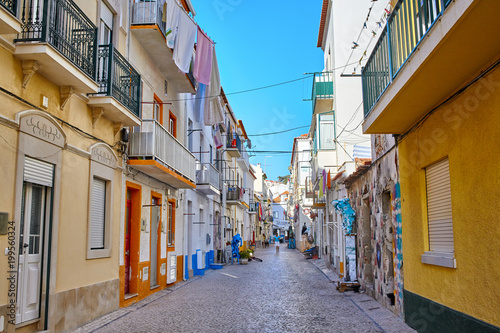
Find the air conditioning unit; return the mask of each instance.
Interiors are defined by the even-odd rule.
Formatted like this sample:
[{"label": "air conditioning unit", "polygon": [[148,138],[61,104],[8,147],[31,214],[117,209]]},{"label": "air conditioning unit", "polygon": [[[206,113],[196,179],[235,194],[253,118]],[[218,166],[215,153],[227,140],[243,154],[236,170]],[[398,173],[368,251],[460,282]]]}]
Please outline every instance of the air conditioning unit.
[{"label": "air conditioning unit", "polygon": [[177,258],[175,254],[170,254],[168,255],[167,268],[167,282],[168,284],[176,282],[177,274]]}]

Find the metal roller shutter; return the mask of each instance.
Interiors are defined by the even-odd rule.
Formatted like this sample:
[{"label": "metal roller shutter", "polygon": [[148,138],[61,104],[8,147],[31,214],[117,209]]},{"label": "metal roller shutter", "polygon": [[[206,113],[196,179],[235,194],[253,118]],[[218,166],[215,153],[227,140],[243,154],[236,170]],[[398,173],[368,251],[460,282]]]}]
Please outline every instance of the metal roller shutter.
[{"label": "metal roller shutter", "polygon": [[25,156],[24,171],[24,181],[45,186],[52,187],[53,181],[54,166],[52,164],[48,163]]},{"label": "metal roller shutter", "polygon": [[104,3],[102,3],[101,8],[101,18],[104,23],[111,29],[113,28],[113,14],[109,7]]},{"label": "metal roller shutter", "polygon": [[91,236],[90,245],[91,249],[104,249],[105,219],[106,191],[106,181],[98,178],[94,178],[92,188],[92,197],[91,201],[92,205],[91,220]]},{"label": "metal roller shutter", "polygon": [[450,179],[448,158],[431,166],[426,169],[427,204],[429,231],[430,250],[438,252],[454,252],[453,228]]}]

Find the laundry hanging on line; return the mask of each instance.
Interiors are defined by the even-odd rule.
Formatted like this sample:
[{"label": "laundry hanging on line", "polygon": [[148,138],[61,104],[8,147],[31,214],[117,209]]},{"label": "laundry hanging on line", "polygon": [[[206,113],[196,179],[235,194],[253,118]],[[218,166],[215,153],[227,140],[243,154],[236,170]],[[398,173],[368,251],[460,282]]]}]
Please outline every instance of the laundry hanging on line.
[{"label": "laundry hanging on line", "polygon": [[198,25],[197,32],[197,43],[196,54],[194,62],[193,70],[193,74],[197,81],[206,85],[210,85],[211,78],[212,64],[213,47],[213,43],[206,35]]},{"label": "laundry hanging on line", "polygon": [[175,39],[175,45],[173,55],[174,61],[179,69],[184,73],[188,73],[190,68],[191,60],[192,59],[197,30],[197,26],[191,17],[189,17],[187,13],[182,10],[179,16],[178,26],[178,30],[177,35]]},{"label": "laundry hanging on line", "polygon": [[176,0],[166,0],[164,6],[164,10],[163,15],[165,19],[166,25],[166,29],[165,33],[167,46],[172,49],[174,48],[176,38],[178,31],[179,16],[180,16],[182,10],[180,6]]}]

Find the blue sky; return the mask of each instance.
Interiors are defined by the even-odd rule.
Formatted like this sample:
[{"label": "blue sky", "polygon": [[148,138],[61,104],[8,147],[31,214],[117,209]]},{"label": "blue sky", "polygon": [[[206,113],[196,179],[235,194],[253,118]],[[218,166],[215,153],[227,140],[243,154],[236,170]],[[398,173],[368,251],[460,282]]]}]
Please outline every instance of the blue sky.
[{"label": "blue sky", "polygon": [[[237,118],[242,120],[249,135],[281,131],[310,124],[312,112],[311,102],[302,101],[311,96],[312,78],[252,92],[237,94],[232,93],[302,78],[306,72],[323,71],[323,54],[317,43],[322,4],[321,0],[298,1],[264,0],[191,0],[196,13],[195,21],[216,43],[216,49],[222,85]],[[294,137],[308,132],[308,126],[285,133],[267,136],[251,137],[253,148],[257,151],[291,151]],[[278,176],[288,175],[291,154],[258,153],[249,159],[252,164],[261,163],[269,179],[276,180]]]}]

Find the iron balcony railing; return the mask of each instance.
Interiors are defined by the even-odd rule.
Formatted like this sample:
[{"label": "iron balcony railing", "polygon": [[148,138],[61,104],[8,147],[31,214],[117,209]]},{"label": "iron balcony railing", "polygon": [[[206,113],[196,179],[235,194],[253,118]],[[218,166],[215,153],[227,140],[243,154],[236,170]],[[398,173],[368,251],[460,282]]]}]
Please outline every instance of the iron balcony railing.
[{"label": "iron balcony railing", "polygon": [[[97,27],[91,21],[72,0],[22,0],[22,7],[20,8],[21,32],[15,42],[47,42],[77,67],[94,80],[96,76]],[[1,0],[3,4],[8,3],[12,3],[13,9],[15,1],[9,1]]]},{"label": "iron balcony railing", "polygon": [[366,118],[372,108],[384,92],[388,85],[392,82],[413,52],[436,21],[441,16],[451,0],[401,0],[397,4],[388,20],[385,28],[382,32],[376,45],[362,72],[362,80],[364,107],[364,113]]},{"label": "iron balcony railing", "polygon": [[258,212],[258,203],[256,202],[250,202],[249,205],[249,212]]},{"label": "iron balcony railing", "polygon": [[241,201],[243,198],[243,194],[241,188],[238,186],[232,186],[234,187],[229,187],[227,193],[227,200],[230,201]]},{"label": "iron balcony railing", "polygon": [[17,5],[17,0],[0,0],[0,5],[2,6],[10,12],[11,14],[16,15]]},{"label": "iron balcony railing", "polygon": [[333,86],[333,73],[327,72],[320,72],[318,73],[314,73],[313,86],[312,93],[313,109],[313,113],[317,99],[333,99],[334,95]]},{"label": "iron balcony railing", "polygon": [[157,25],[163,34],[164,36],[166,33],[166,21],[164,18],[164,6],[158,1],[143,1],[135,3],[133,5],[132,25]]},{"label": "iron balcony railing", "polygon": [[140,117],[141,79],[139,74],[125,58],[114,48],[112,44],[107,45],[100,45],[98,53],[98,75],[97,82],[99,86],[99,93],[96,95],[102,95],[114,97],[117,100],[136,116]]},{"label": "iron balcony railing", "polygon": [[129,157],[152,158],[159,161],[177,172],[194,183],[195,179],[195,156],[173,136],[160,124],[154,120],[142,120],[141,132],[134,132],[130,134]]},{"label": "iron balcony railing", "polygon": [[236,134],[229,134],[227,137],[227,148],[229,149],[233,149],[237,148],[240,153],[242,152],[241,141],[240,137]]},{"label": "iron balcony railing", "polygon": [[214,167],[210,164],[202,164],[198,162],[196,164],[196,184],[201,185],[208,184],[213,186],[218,189],[220,189],[220,182],[219,171]]}]

